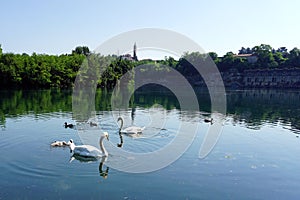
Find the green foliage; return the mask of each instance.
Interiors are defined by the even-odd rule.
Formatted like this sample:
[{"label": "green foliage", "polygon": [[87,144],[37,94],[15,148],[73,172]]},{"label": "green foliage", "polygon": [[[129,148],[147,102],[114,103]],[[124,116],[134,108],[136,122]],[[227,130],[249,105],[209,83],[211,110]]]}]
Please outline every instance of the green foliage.
[{"label": "green foliage", "polygon": [[258,57],[258,61],[257,62],[258,66],[264,68],[268,68],[277,67],[278,65],[278,64],[275,60],[272,51],[272,47],[270,45],[262,44],[260,46],[256,46],[252,48],[253,53]]},{"label": "green foliage", "polygon": [[238,55],[239,53],[239,55],[244,54],[251,54],[254,52],[248,47],[246,48],[242,47],[239,51]]},{"label": "green foliage", "polygon": [[208,54],[212,60],[215,64],[219,64],[220,62],[220,60],[217,54],[218,53],[213,52],[209,52]]},{"label": "green foliage", "polygon": [[288,66],[300,67],[300,49],[296,48],[293,48],[289,53],[287,57],[289,59],[287,60]]},{"label": "green foliage", "polygon": [[3,53],[0,58],[0,79],[1,87],[7,88],[8,87],[38,88],[63,87],[71,87],[76,77],[78,69],[79,69],[85,57],[85,56],[80,54],[62,55],[58,56],[32,53],[34,54],[30,56],[26,54],[19,55],[21,54]]},{"label": "green foliage", "polygon": [[257,58],[257,62],[249,62],[246,58],[242,58],[237,56],[231,52],[228,52],[222,59],[220,63],[216,63],[220,71],[226,71],[230,69],[236,69],[240,71],[247,69],[261,69],[284,68],[300,68],[300,49],[295,48],[289,52],[285,47],[281,47],[276,50],[269,45],[263,44],[253,47],[252,49],[243,47],[239,51],[239,55],[244,54],[249,54]]},{"label": "green foliage", "polygon": [[76,49],[72,51],[72,54],[82,54],[86,56],[90,55],[90,51],[88,47],[84,46],[79,46],[75,48]]},{"label": "green foliage", "polygon": [[113,58],[110,63],[106,69],[103,73],[101,79],[100,85],[101,87],[112,88],[116,85],[117,81],[125,74],[128,72],[132,80],[134,75],[135,74],[130,74],[134,72],[131,71],[135,66],[134,62],[131,61],[126,59],[118,58]]},{"label": "green foliage", "polygon": [[[133,68],[137,66],[145,66],[139,70],[145,73],[148,71],[146,66],[151,66],[154,70],[167,75],[170,67],[177,70],[182,74],[190,81],[195,82],[199,74],[195,67],[199,67],[205,66],[212,61],[216,64],[220,71],[227,71],[233,69],[237,70],[241,72],[246,69],[291,68],[300,68],[300,49],[296,48],[289,51],[284,47],[281,47],[276,50],[269,45],[262,44],[251,49],[242,47],[237,56],[232,52],[228,52],[223,57],[219,57],[214,51],[207,54],[198,52],[184,53],[178,61],[171,57],[167,57],[163,60],[147,60],[133,61],[115,56],[103,56],[95,53],[91,53],[88,47],[76,47],[72,54],[52,55],[39,54],[33,53],[32,55],[24,54],[3,53],[0,44],[0,87],[5,88],[11,87],[28,88],[49,88],[53,87],[62,88],[68,88],[73,87],[77,74],[81,74],[79,82],[82,84],[89,84],[95,87],[113,88],[117,82],[124,74],[129,73],[130,77],[128,81],[132,86],[134,78]],[[250,62],[243,54],[251,55],[257,57],[257,62]]]}]

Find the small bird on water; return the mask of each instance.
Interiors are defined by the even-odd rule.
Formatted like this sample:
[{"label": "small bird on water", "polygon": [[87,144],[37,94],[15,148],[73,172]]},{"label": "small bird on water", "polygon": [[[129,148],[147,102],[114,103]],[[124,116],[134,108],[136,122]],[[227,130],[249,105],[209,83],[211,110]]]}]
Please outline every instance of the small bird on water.
[{"label": "small bird on water", "polygon": [[208,118],[204,119],[204,122],[207,123],[211,123],[212,125],[213,121],[213,118]]},{"label": "small bird on water", "polygon": [[68,124],[66,121],[64,124],[65,128],[74,128],[74,125],[72,124]]}]

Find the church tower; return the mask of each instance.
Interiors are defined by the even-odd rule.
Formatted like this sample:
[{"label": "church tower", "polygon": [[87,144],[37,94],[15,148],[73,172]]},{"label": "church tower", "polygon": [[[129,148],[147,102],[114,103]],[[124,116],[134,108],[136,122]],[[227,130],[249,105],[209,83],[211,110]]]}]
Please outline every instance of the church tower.
[{"label": "church tower", "polygon": [[136,43],[134,43],[133,52],[133,60],[138,61],[136,53],[137,48]]}]

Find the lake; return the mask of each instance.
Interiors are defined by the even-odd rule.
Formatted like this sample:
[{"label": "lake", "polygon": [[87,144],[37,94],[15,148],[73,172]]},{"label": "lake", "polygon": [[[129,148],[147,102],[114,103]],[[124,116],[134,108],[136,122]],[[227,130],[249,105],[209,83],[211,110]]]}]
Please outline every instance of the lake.
[{"label": "lake", "polygon": [[[0,127],[0,144],[1,160],[0,199],[103,199],[298,199],[300,194],[299,188],[300,180],[300,111],[300,92],[291,90],[261,90],[227,91],[227,110],[220,137],[211,152],[204,158],[199,158],[199,149],[209,128],[215,125],[203,121],[210,116],[210,97],[205,91],[199,91],[198,95],[200,111],[182,110],[176,98],[169,92],[136,92],[132,106],[128,109],[111,112],[110,91],[97,89],[94,120],[99,125],[93,126],[76,119],[72,112],[72,90],[42,90],[38,91],[24,90],[0,91]],[[124,165],[136,169],[135,156],[124,157],[123,152],[147,155],[170,144],[175,138],[180,124],[197,125],[196,133],[190,146],[173,162],[156,170],[143,173],[131,173],[122,170]],[[103,141],[109,153],[108,159],[87,162],[81,159],[71,159],[72,155],[68,147],[50,147],[52,141],[73,139],[76,144],[81,144],[84,135],[93,132],[108,131],[110,141]],[[123,142],[122,147],[116,147],[121,141],[115,116],[123,116],[126,125],[134,124],[145,127],[144,133],[135,137],[122,135]],[[64,128],[64,122],[76,124],[75,128]],[[190,127],[186,127],[187,133]],[[162,164],[157,161],[156,165]]]}]

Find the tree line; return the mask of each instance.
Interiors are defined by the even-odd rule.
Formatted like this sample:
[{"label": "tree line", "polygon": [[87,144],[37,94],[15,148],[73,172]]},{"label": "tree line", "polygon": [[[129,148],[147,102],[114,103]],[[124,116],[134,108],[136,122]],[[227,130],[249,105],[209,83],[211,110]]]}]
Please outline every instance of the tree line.
[{"label": "tree line", "polygon": [[[144,65],[150,65],[155,66],[155,70],[161,71],[166,70],[163,66],[168,66],[174,68],[186,77],[194,77],[197,72],[191,63],[205,63],[208,59],[213,61],[221,72],[225,72],[232,69],[242,72],[247,69],[257,69],[300,68],[300,50],[296,47],[289,51],[286,47],[281,47],[276,50],[269,45],[263,44],[250,48],[246,48],[242,47],[237,55],[232,52],[226,53],[223,57],[219,57],[216,52],[211,52],[204,54],[197,52],[187,52],[182,55],[178,61],[171,57],[166,57],[162,60],[147,60],[133,61],[129,59],[124,59],[115,55],[103,56],[90,52],[89,48],[84,46],[76,47],[70,54],[54,55],[38,54],[34,53],[31,55],[25,54],[3,53],[0,44],[0,88],[50,88],[54,87],[61,88],[69,88],[73,86],[76,77],[80,69],[85,65],[89,66],[92,62],[96,65],[102,62],[110,63],[104,71],[99,71],[102,75],[100,79],[96,83],[98,87],[112,88],[120,78],[127,72],[137,66]],[[246,57],[238,56],[244,54],[248,54],[257,57],[257,62],[249,62]],[[80,73],[89,73],[88,71],[82,72]]]},{"label": "tree line", "polygon": [[223,58],[219,59],[214,59],[214,60],[221,71],[225,71],[231,68],[235,68],[241,71],[245,69],[263,69],[286,68],[300,68],[300,49],[296,48],[296,47],[289,51],[286,47],[281,47],[276,50],[269,45],[265,44],[261,44],[252,48],[246,48],[242,47],[239,51],[239,55],[242,54],[250,54],[256,57],[257,61],[254,63],[249,63],[246,58],[242,58],[235,55],[231,52],[226,53]]},{"label": "tree line", "polygon": [[7,53],[3,53],[0,45],[0,86],[5,88],[10,87],[35,88],[65,87],[71,86],[75,79],[77,71],[78,71],[86,55],[76,53],[60,55],[53,55],[39,54],[33,53],[31,56],[25,53],[21,54]]}]

